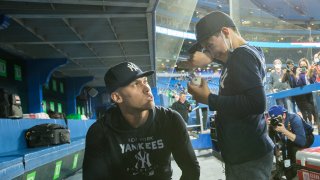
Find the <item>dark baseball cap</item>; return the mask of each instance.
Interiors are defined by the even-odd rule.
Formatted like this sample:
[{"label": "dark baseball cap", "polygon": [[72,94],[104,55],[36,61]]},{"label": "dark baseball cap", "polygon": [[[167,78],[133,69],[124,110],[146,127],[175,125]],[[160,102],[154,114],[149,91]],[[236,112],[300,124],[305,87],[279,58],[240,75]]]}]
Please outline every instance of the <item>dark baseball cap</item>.
[{"label": "dark baseball cap", "polygon": [[269,116],[272,118],[276,117],[283,114],[284,112],[288,112],[287,111],[283,106],[279,105],[274,105],[276,106],[272,106],[268,111]]},{"label": "dark baseball cap", "polygon": [[108,93],[112,93],[113,92],[117,89],[121,87],[123,87],[129,84],[135,80],[141,77],[144,77],[152,75],[155,71],[148,71],[144,72],[135,64],[131,62],[122,62],[110,68],[106,73],[104,77],[104,79],[106,87]]},{"label": "dark baseball cap", "polygon": [[289,59],[287,59],[286,62],[286,64],[294,64],[293,60]]},{"label": "dark baseball cap", "polygon": [[192,54],[196,51],[200,50],[202,48],[200,44],[201,41],[203,41],[218,32],[223,28],[221,27],[236,27],[236,26],[230,16],[220,11],[214,11],[201,18],[197,23],[195,29],[196,38],[197,42],[194,44],[192,46],[188,51],[191,55]]}]

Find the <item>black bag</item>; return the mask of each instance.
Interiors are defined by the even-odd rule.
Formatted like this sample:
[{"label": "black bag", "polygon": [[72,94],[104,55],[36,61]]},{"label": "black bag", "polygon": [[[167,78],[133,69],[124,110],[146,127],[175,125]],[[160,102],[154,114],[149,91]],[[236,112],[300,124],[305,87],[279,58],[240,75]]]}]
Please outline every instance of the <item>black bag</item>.
[{"label": "black bag", "polygon": [[305,144],[304,148],[308,148],[312,145],[314,141],[314,137],[313,132],[314,129],[311,124],[310,124],[303,119],[301,117],[304,128],[306,137],[306,146]]},{"label": "black bag", "polygon": [[69,129],[61,125],[57,124],[48,123],[46,124],[42,124],[34,126],[26,131],[25,135],[27,143],[27,146],[32,148],[33,147],[48,146],[61,144],[70,143],[70,133]]},{"label": "black bag", "polygon": [[0,118],[22,118],[23,116],[23,115],[20,98],[19,95],[15,94],[11,94],[9,93],[5,90],[1,88],[0,91]]},{"label": "black bag", "polygon": [[302,148],[309,148],[314,142],[314,138],[313,131],[314,129],[312,125],[305,120],[304,120],[302,116],[299,115],[300,119],[301,118],[304,129],[305,130],[306,142],[305,146]]}]

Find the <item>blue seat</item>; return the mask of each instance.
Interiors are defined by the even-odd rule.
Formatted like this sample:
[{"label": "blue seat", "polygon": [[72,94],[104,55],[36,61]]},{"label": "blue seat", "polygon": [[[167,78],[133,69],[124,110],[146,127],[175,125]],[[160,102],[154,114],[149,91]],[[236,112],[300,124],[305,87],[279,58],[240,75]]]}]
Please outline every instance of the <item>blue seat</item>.
[{"label": "blue seat", "polygon": [[12,179],[17,176],[22,175],[24,172],[23,158],[20,156],[8,156],[4,157],[0,157],[0,175],[1,179]]},{"label": "blue seat", "polygon": [[0,177],[6,179],[11,179],[31,170],[49,163],[81,150],[85,149],[85,138],[88,128],[96,121],[92,120],[85,121],[73,120],[68,120],[69,128],[70,129],[71,143],[48,147],[28,148],[27,147],[25,139],[25,131],[30,128],[36,125],[46,123],[54,123],[58,124],[65,125],[64,120],[58,119],[43,120],[31,119],[33,120],[27,119],[14,120],[10,119],[0,119],[0,140],[1,144],[0,149]]}]

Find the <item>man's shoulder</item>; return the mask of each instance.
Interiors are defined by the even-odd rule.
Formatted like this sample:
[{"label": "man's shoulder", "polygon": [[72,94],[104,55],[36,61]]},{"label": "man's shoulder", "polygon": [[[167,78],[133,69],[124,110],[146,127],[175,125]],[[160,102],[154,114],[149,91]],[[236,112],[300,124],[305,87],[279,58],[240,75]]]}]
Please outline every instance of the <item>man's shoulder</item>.
[{"label": "man's shoulder", "polygon": [[256,63],[261,61],[259,59],[264,55],[260,55],[261,51],[260,53],[255,47],[246,45],[245,46],[241,46],[235,49],[232,54],[231,59],[234,59],[234,62],[238,64],[239,57],[241,57],[240,59],[242,63],[249,64],[256,64]]},{"label": "man's shoulder", "polygon": [[243,45],[239,47],[234,50],[235,53],[241,53],[246,54],[255,55],[255,53],[259,53],[258,49],[256,47],[247,45]]},{"label": "man's shoulder", "polygon": [[172,109],[161,106],[155,106],[155,110],[156,114],[161,114],[166,115],[174,113],[173,112],[173,110]]},{"label": "man's shoulder", "polygon": [[99,135],[103,134],[102,132],[103,130],[101,124],[103,122],[99,121],[97,121],[93,123],[88,130],[86,137],[89,138],[97,138],[97,136],[101,136]]},{"label": "man's shoulder", "polygon": [[302,119],[300,116],[294,113],[287,113],[287,114],[289,121],[297,121],[297,120],[301,121]]},{"label": "man's shoulder", "polygon": [[179,104],[178,103],[178,101],[177,101],[172,104],[173,105]]},{"label": "man's shoulder", "polygon": [[180,116],[178,112],[170,108],[166,108],[161,106],[157,106],[156,105],[155,110],[157,117],[165,119],[170,119],[171,121],[175,119],[176,119],[177,116]]}]

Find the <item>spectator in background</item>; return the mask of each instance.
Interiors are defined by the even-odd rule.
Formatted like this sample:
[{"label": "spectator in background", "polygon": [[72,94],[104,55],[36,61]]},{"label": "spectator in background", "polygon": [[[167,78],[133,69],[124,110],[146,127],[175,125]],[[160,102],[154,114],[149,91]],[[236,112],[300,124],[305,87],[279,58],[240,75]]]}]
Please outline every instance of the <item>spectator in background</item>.
[{"label": "spectator in background", "polygon": [[299,61],[299,67],[297,69],[296,74],[297,82],[297,86],[301,86],[308,85],[310,84],[309,67],[310,67],[308,59],[304,58],[301,58]]},{"label": "spectator in background", "polygon": [[311,84],[316,83],[320,83],[320,52],[319,52],[315,54],[314,57],[313,65],[310,68],[310,82]]},{"label": "spectator in background", "polygon": [[[315,111],[311,94],[306,94],[302,95],[296,96],[296,102],[301,112],[303,117],[305,120],[309,120],[312,124],[312,114],[314,118],[315,116]],[[311,84],[310,83],[310,79],[308,75],[310,70],[309,69],[309,64],[308,59],[304,58],[300,58],[296,74],[297,82],[297,86],[299,87],[307,85]]]},{"label": "spectator in background", "polygon": [[[285,83],[289,84],[290,88],[295,88],[296,86],[296,71],[297,67],[295,66],[293,61],[291,59],[287,59],[286,64],[286,69],[284,74],[282,78],[282,82]],[[288,97],[288,98],[289,101],[287,101],[288,105],[288,109],[295,113],[296,113],[296,107],[294,97]]]},{"label": "spectator in background", "polygon": [[[273,72],[272,70],[269,79],[269,83],[273,93],[274,93],[285,90],[290,89],[290,87],[288,83],[284,82],[282,82],[282,78],[285,72],[283,72],[282,67],[282,63],[280,59],[275,59],[273,63],[274,67],[274,68]],[[276,100],[278,105],[282,105],[287,108],[288,108],[286,101],[287,99],[285,98],[281,98],[283,99],[278,99]]]},{"label": "spectator in background", "polygon": [[[303,122],[304,121],[301,117],[296,114],[288,113],[286,109],[281,106],[272,106],[268,111],[269,117],[272,119],[268,119],[268,124],[270,124],[269,129],[271,138],[273,139],[275,143],[281,145],[275,148],[275,152],[276,158],[279,158],[280,161],[282,161],[279,168],[283,169],[287,179],[291,179],[296,176],[296,170],[294,165],[296,161],[295,155],[297,150],[308,147],[312,144],[314,140],[314,136],[312,134],[313,128],[309,125],[306,130],[310,133],[305,133],[305,128]],[[281,158],[278,156],[283,156]]]},{"label": "spectator in background", "polygon": [[173,103],[171,108],[179,113],[183,118],[186,124],[188,124],[189,114],[190,111],[191,113],[192,108],[190,104],[186,99],[186,93],[182,92],[181,92],[179,96],[179,100]]},{"label": "spectator in background", "polygon": [[295,66],[293,61],[291,59],[287,59],[286,64],[286,70],[282,78],[282,82],[285,83],[289,84],[289,85],[291,88],[295,88],[296,86],[296,71],[297,67]]}]

